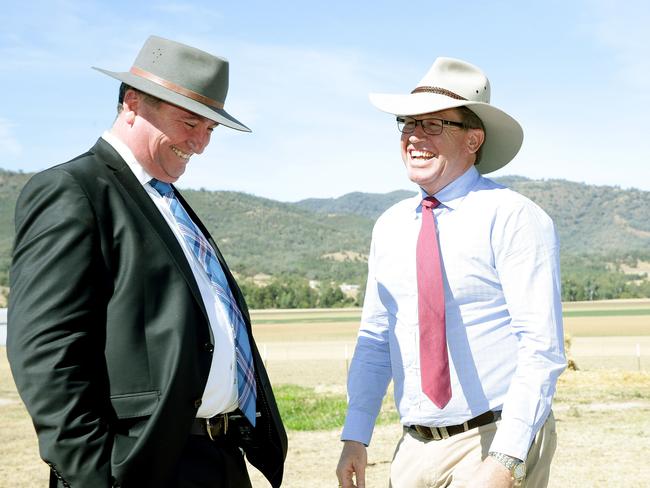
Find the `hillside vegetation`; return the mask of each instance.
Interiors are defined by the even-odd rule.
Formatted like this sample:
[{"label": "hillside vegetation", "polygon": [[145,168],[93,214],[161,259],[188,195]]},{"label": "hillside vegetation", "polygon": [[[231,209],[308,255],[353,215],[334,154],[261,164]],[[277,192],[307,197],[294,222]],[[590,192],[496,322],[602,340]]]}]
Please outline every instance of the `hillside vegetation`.
[{"label": "hillside vegetation", "polygon": [[8,172],[0,169],[0,288],[8,285],[8,270],[11,260],[11,252],[14,236],[14,214],[15,202],[21,189],[27,181],[30,175],[21,173]]},{"label": "hillside vegetation", "polygon": [[[331,294],[330,283],[364,284],[366,272],[366,260],[372,226],[377,216],[394,203],[412,195],[414,191],[400,190],[385,194],[353,193],[330,199],[308,199],[293,203],[276,201],[238,192],[182,190],[183,194],[202,218],[223,252],[231,268],[239,275],[253,299],[257,295],[264,304],[279,302],[282,294],[284,304],[290,306],[345,304],[331,299],[323,300],[306,290],[307,280],[320,280]],[[650,192],[606,186],[594,186],[561,180],[532,180],[520,177],[503,177],[496,180],[533,199],[554,218],[561,240],[564,295],[565,300],[582,300],[640,296],[650,296],[650,283],[646,273],[634,271],[638,265],[650,262]],[[30,175],[0,170],[0,287],[8,285],[8,272],[13,234],[13,212],[17,195]],[[258,293],[249,279],[260,274],[269,275],[274,288]],[[294,300],[287,289],[302,290]]]},{"label": "hillside vegetation", "polygon": [[[632,189],[624,190],[617,187],[595,186],[563,180],[532,180],[521,177],[501,177],[494,180],[528,197],[544,209],[553,219],[559,232],[563,251],[568,254],[582,254],[605,253],[623,254],[647,251],[650,247],[650,192]],[[374,220],[387,208],[396,202],[414,195],[415,191],[398,190],[387,194],[351,193],[335,199],[310,199],[299,201],[296,205],[311,210],[328,214],[336,213],[361,215]]]}]

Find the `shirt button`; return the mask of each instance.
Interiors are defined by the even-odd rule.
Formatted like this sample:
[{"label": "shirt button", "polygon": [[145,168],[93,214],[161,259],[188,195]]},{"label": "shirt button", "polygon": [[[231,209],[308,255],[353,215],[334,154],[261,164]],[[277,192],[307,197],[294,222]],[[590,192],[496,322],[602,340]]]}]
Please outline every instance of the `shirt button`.
[{"label": "shirt button", "polygon": [[199,408],[202,404],[202,400],[203,399],[199,398],[194,401],[194,406],[195,408]]},{"label": "shirt button", "polygon": [[208,352],[213,352],[214,350],[214,345],[210,343],[205,343],[204,346],[204,350]]}]

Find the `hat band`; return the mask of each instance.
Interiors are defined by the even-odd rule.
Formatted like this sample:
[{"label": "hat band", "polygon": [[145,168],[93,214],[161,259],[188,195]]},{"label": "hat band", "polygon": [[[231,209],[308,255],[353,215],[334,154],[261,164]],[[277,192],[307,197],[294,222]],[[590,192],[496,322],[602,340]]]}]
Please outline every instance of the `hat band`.
[{"label": "hat band", "polygon": [[223,109],[224,105],[223,103],[210,98],[176,84],[135,66],[130,69],[131,73],[135,75],[146,79],[176,93],[187,97],[204,104],[219,109]]},{"label": "hat band", "polygon": [[411,94],[424,92],[438,94],[443,95],[459,100],[467,100],[467,99],[449,90],[443,88],[427,86],[422,86],[414,89]]}]

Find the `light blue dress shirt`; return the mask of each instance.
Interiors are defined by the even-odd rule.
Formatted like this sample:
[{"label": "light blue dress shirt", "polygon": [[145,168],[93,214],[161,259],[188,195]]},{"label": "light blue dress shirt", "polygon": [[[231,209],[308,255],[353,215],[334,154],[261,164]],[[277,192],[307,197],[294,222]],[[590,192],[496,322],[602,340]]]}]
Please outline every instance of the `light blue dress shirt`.
[{"label": "light blue dress shirt", "polygon": [[424,192],[391,207],[377,221],[373,230],[366,293],[357,344],[348,377],[349,407],[341,439],[369,444],[377,415],[390,380],[394,381],[395,402],[403,425],[446,426],[460,424],[489,410],[502,410],[502,419],[490,449],[524,459],[534,437],[548,416],[558,376],[565,367],[560,286],[559,243],[552,221],[543,210],[523,196],[483,177],[473,167],[435,195],[442,204],[434,210],[441,253],[446,309],[446,322],[452,397],[443,410],[436,407],[422,391],[420,377],[416,263],[416,245],[421,223],[421,202]]}]

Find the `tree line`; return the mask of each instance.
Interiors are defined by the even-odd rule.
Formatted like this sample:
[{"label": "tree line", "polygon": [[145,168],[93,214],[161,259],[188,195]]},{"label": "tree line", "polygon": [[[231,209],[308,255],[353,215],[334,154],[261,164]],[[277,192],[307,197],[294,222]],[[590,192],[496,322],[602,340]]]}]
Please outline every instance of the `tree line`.
[{"label": "tree line", "polygon": [[295,277],[282,277],[272,279],[270,283],[261,286],[254,283],[250,280],[243,280],[239,284],[249,308],[258,309],[271,309],[316,308],[334,308],[356,306],[360,306],[363,300],[362,293],[355,297],[347,296],[336,283],[328,282],[314,287],[310,286],[308,280]]},{"label": "tree line", "polygon": [[638,267],[640,263],[650,263],[650,252],[636,251],[623,254],[603,253],[578,254],[561,256],[562,296],[562,301],[586,301],[631,298],[650,298],[650,279],[646,272],[630,273],[623,272],[625,267],[634,268]]},{"label": "tree line", "polygon": [[[566,302],[601,300],[623,298],[650,298],[650,281],[646,273],[627,274],[620,270],[623,260],[614,265],[610,258],[591,256],[570,256],[562,259],[562,300]],[[312,287],[309,280],[300,276],[281,275],[273,278],[266,284],[260,285],[245,277],[239,280],[240,287],[250,308],[259,309],[330,308],[362,306],[365,286],[365,279],[353,284],[359,285],[359,291],[354,298],[342,292],[340,282],[324,280],[317,286]],[[3,269],[0,273],[0,308],[6,307],[9,293],[7,269]],[[637,258],[627,256],[627,263],[633,266],[638,262]],[[650,258],[644,256],[646,260],[650,263]]]}]

